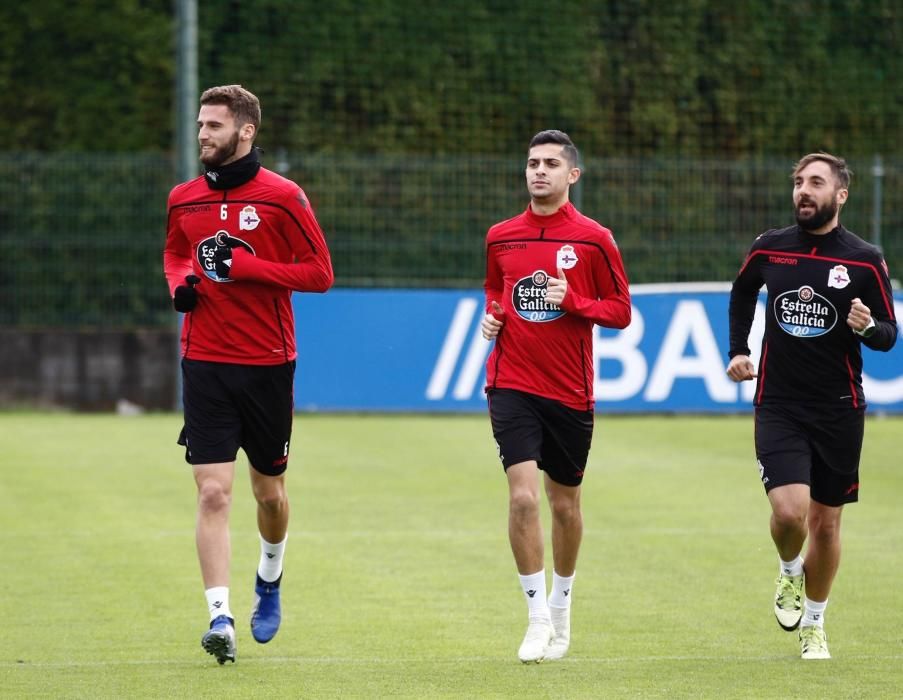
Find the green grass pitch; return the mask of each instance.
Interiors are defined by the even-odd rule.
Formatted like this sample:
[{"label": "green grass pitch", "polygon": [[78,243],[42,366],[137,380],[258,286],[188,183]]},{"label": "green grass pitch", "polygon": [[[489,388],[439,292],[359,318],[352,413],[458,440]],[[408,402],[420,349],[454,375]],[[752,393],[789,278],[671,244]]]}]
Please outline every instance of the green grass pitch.
[{"label": "green grass pitch", "polygon": [[220,667],[199,646],[208,618],[193,544],[195,486],[176,442],[179,415],[117,416],[3,413],[0,424],[0,696],[12,698],[887,698],[903,696],[903,542],[901,441],[903,418],[872,418],[867,422],[860,503],[845,510],[842,564],[826,615],[832,661],[801,662],[795,634],[780,631],[770,611],[777,560],[767,530],[769,512],[752,453],[752,417],[599,417],[583,495],[585,534],[575,586],[571,653],[559,662],[524,667],[515,656],[527,619],[506,537],[506,489],[486,416],[297,416],[288,485],[293,509],[284,577],[284,625],[272,643],[258,646],[249,635],[248,618],[258,546],[245,458],[239,457],[232,520],[232,607],[237,617],[238,663]]}]

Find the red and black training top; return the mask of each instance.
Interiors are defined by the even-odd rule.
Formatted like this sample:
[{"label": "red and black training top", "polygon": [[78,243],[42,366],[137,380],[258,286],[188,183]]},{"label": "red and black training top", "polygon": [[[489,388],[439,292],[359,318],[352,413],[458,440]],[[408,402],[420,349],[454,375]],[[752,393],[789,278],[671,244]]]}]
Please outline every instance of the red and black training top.
[{"label": "red and black training top", "polygon": [[[486,313],[491,313],[493,300],[500,304],[505,314],[504,323],[487,362],[487,388],[511,388],[552,399],[579,410],[591,410],[594,406],[593,324],[617,329],[625,328],[631,320],[631,306],[627,275],[611,231],[579,212],[568,202],[552,216],[537,216],[529,206],[525,212],[490,228],[486,241],[487,268],[485,284]],[[544,301],[549,276],[557,276],[560,267],[569,283],[561,308]]]},{"label": "red and black training top", "polygon": [[[296,359],[295,329],[291,301],[292,291],[325,292],[332,284],[334,276],[326,241],[305,193],[296,183],[262,167],[253,178],[229,190],[210,189],[204,175],[175,187],[169,195],[166,245],[163,252],[164,270],[171,296],[188,274],[195,274],[203,280],[197,287],[199,298],[196,308],[185,316],[181,339],[183,356],[189,359],[255,365],[275,365]],[[212,256],[226,234],[234,240],[232,267],[227,278],[218,278]]]},{"label": "red and black training top", "polygon": [[[874,350],[889,351],[898,338],[891,284],[886,264],[879,250],[841,226],[824,235],[811,234],[796,226],[766,231],[756,239],[733,285],[730,300],[730,357],[740,354],[750,355],[748,343],[759,291],[764,284],[767,288],[765,324],[754,404],[789,403],[865,407],[862,386],[862,343]],[[866,339],[853,332],[846,322],[853,298],[858,298],[869,308],[876,325],[875,333]]]}]

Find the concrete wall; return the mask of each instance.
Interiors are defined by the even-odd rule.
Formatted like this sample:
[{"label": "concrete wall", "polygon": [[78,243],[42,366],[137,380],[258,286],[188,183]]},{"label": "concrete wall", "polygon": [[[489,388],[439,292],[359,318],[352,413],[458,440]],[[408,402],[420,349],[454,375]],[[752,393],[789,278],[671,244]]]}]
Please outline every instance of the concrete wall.
[{"label": "concrete wall", "polygon": [[178,346],[175,330],[146,330],[122,331],[41,329],[37,330],[0,329],[0,407],[64,408],[91,411],[108,411],[171,410],[177,407]]}]

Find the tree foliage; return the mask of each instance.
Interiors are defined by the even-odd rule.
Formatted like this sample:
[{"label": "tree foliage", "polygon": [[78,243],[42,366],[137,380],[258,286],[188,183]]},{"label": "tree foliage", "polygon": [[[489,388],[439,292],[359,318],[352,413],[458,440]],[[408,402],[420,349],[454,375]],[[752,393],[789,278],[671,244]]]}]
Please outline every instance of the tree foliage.
[{"label": "tree foliage", "polygon": [[[664,3],[653,0],[577,0],[553,6],[534,0],[509,3],[496,0],[394,0],[387,2],[288,0],[206,0],[199,4],[199,66],[201,87],[239,81],[262,97],[265,120],[261,138],[268,146],[298,152],[411,153],[510,153],[539,129],[554,126],[570,131],[585,151],[607,155],[708,155],[735,157],[797,153],[820,148],[863,154],[900,148],[903,113],[899,75],[903,74],[903,12],[895,0],[755,0],[739,3],[705,0]],[[160,0],[88,0],[80,3],[46,0],[40,3],[5,4],[0,14],[0,119],[17,150],[167,151],[173,141],[174,5]]]},{"label": "tree foliage", "polygon": [[65,151],[136,151],[169,149],[172,138],[171,98],[174,69],[172,4],[163,0],[90,0],[74,3],[63,0],[44,0],[33,3],[3,3],[0,12],[0,94],[0,123],[12,150]]}]

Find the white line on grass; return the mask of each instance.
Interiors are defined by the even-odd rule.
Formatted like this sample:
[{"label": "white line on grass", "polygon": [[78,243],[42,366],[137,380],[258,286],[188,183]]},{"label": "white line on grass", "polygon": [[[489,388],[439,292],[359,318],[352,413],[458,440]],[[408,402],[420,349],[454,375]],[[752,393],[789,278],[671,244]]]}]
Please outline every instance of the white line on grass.
[{"label": "white line on grass", "polygon": [[[391,666],[421,663],[455,665],[466,663],[494,663],[515,665],[508,655],[504,657],[486,656],[436,658],[412,657],[401,658],[373,657],[274,657],[240,658],[238,662],[243,665],[269,665],[297,664],[357,666]],[[625,657],[586,657],[564,659],[547,663],[576,665],[584,663],[616,665],[656,662],[718,662],[728,664],[743,662],[757,663],[796,660],[795,656],[784,654],[749,657],[668,655]],[[42,669],[53,668],[104,668],[144,666],[210,666],[210,660],[155,660],[32,662],[28,661],[0,662],[0,668]],[[836,657],[834,661],[903,661],[903,654],[885,655],[855,655]]]}]

